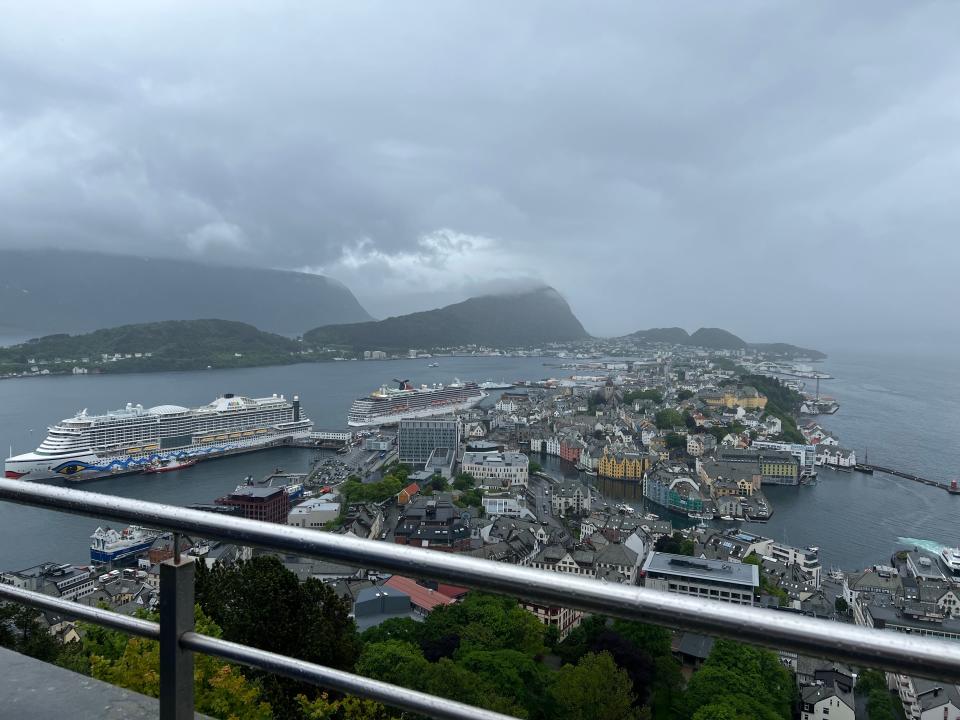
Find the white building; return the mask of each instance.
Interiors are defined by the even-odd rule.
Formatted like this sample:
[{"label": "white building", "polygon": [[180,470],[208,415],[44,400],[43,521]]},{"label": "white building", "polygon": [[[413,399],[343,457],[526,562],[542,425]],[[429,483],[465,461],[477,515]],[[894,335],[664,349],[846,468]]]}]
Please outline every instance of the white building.
[{"label": "white building", "polygon": [[559,436],[554,436],[545,440],[544,447],[546,454],[554,456],[560,456],[560,440]]},{"label": "white building", "polygon": [[643,566],[644,584],[649,588],[736,604],[753,605],[755,593],[759,586],[759,569],[753,564],[694,558],[666,553],[654,552],[649,554]]},{"label": "white building", "polygon": [[304,528],[322,528],[326,523],[335,520],[340,516],[341,504],[336,494],[331,493],[317,498],[309,499],[291,509],[288,515],[288,525]]},{"label": "white building", "polygon": [[527,507],[523,496],[509,492],[490,492],[483,495],[482,501],[484,510],[487,516],[525,517],[536,520],[536,516]]},{"label": "white building", "polygon": [[960,690],[957,686],[948,683],[901,675],[893,675],[897,682],[897,688],[906,716],[910,720],[957,720],[960,716]]},{"label": "white building", "polygon": [[831,685],[821,684],[804,686],[800,688],[801,700],[801,720],[855,720],[855,705],[852,691],[846,690],[835,683]]},{"label": "white building", "polygon": [[508,398],[508,399],[502,398],[496,402],[495,407],[497,411],[508,413],[512,413],[517,412],[519,408],[519,404],[516,400]]},{"label": "white building", "polygon": [[807,548],[801,549],[779,543],[772,543],[769,553],[762,553],[767,557],[783,562],[788,565],[796,565],[815,587],[819,589],[822,583],[822,569],[817,548]]},{"label": "white building", "polygon": [[579,515],[590,512],[591,506],[591,497],[589,489],[581,483],[573,480],[568,480],[556,484],[551,497],[553,513],[563,515],[569,512]]},{"label": "white building", "polygon": [[462,472],[469,474],[477,480],[482,488],[527,487],[529,478],[529,458],[520,452],[502,452],[468,452],[464,453],[461,466]]},{"label": "white building", "polygon": [[822,443],[817,446],[817,452],[816,461],[818,465],[824,465],[829,467],[848,468],[853,468],[857,463],[856,454],[855,450],[845,449],[835,445],[828,445]]}]

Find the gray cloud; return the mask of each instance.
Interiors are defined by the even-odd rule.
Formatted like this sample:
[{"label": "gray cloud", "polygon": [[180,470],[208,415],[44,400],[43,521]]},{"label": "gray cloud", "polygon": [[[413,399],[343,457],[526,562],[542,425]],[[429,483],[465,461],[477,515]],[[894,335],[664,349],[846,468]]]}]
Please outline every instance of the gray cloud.
[{"label": "gray cloud", "polygon": [[754,340],[782,339],[821,345],[870,339],[895,328],[917,343],[957,329],[957,178],[960,155],[960,46],[954,41],[960,10],[954,3],[872,3],[869,8],[825,3],[770,4],[538,3],[469,6],[455,3],[185,4],[150,6],[48,4],[7,7],[0,30],[0,243],[10,246],[58,246],[189,257],[322,271],[345,282],[375,315],[425,308],[508,283],[543,280],[563,291],[591,332],[616,333],[653,325],[722,325]]}]

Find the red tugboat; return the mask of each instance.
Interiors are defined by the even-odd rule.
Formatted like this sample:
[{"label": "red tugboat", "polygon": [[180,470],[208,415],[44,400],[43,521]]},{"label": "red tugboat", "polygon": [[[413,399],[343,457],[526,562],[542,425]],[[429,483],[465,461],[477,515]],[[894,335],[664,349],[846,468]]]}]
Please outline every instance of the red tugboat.
[{"label": "red tugboat", "polygon": [[953,494],[960,494],[960,486],[957,479],[952,479],[947,487],[948,493]]}]

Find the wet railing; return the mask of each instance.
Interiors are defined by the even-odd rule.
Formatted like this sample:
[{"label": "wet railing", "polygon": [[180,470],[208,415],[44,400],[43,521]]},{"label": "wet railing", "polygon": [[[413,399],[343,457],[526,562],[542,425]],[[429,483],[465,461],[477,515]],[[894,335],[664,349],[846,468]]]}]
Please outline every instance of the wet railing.
[{"label": "wet railing", "polygon": [[[624,585],[615,584],[446,553],[275,524],[237,518],[137,500],[20,481],[0,480],[0,500],[138,525],[428,579],[432,579],[540,603],[694,631],[815,657],[960,683],[960,643],[915,636]],[[195,633],[193,625],[193,562],[188,558],[175,558],[161,564],[159,624],[104,611],[6,585],[0,585],[0,600],[14,601],[160,641],[160,717],[178,720],[193,716],[193,652],[200,652],[436,718],[502,718],[506,716],[345,672]]]}]

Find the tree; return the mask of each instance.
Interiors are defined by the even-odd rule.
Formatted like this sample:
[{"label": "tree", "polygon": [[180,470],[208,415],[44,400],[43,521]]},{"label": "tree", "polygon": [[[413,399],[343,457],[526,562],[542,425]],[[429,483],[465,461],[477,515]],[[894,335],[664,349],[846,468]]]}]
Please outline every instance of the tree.
[{"label": "tree", "polygon": [[897,701],[888,689],[885,673],[874,669],[864,669],[857,678],[856,690],[857,696],[867,697],[867,714],[870,720],[893,720],[903,716],[898,712]]},{"label": "tree", "polygon": [[350,477],[340,486],[339,491],[348,504],[362,502],[381,502],[395,496],[402,490],[406,483],[406,476],[401,477],[387,474],[381,481],[372,483],[364,483],[358,478]]},{"label": "tree", "polygon": [[458,660],[459,665],[472,673],[484,683],[496,688],[498,694],[524,708],[535,708],[543,705],[551,673],[546,667],[527,654],[512,650],[483,651],[475,650],[463,654]]},{"label": "tree", "polygon": [[838,596],[835,600],[835,609],[838,614],[845,614],[849,611],[849,606],[843,597]]},{"label": "tree", "polygon": [[414,621],[407,617],[389,619],[364,631],[360,639],[364,645],[382,642],[389,640],[399,640],[419,645],[419,639],[421,634],[422,624]]},{"label": "tree", "polygon": [[0,646],[8,648],[22,654],[47,662],[53,662],[59,654],[59,645],[40,622],[40,613],[35,609],[10,603],[0,604]]},{"label": "tree", "polygon": [[424,690],[429,669],[429,664],[419,647],[411,643],[399,640],[388,640],[365,646],[356,665],[357,672],[365,676],[417,690]]},{"label": "tree", "polygon": [[684,697],[685,717],[695,717],[697,712],[706,706],[717,705],[735,718],[742,716],[767,720],[788,720],[791,716],[796,689],[792,674],[784,668],[775,654],[769,651],[719,638],[715,643],[710,655],[701,669],[691,679]]},{"label": "tree", "polygon": [[692,720],[753,720],[753,716],[746,710],[726,700],[710,703],[699,708],[693,716]]},{"label": "tree", "polygon": [[668,449],[685,449],[687,444],[686,438],[681,434],[674,432],[669,432],[665,438],[665,442]]},{"label": "tree", "polygon": [[[359,651],[355,625],[349,616],[350,606],[322,582],[311,578],[302,584],[275,556],[263,555],[227,568],[219,564],[209,571],[203,562],[196,566],[196,597],[203,610],[222,628],[224,639],[344,670],[352,669]],[[312,699],[319,692],[314,686],[256,671],[251,671],[261,682],[267,700],[278,717],[293,717],[299,711],[295,696],[302,694]]]},{"label": "tree", "polygon": [[[434,664],[428,661],[418,646],[396,639],[365,646],[357,665],[357,671],[362,675],[394,684],[471,704],[514,714],[521,710],[511,699],[504,694],[499,685],[478,673],[477,669],[483,667],[486,674],[504,670],[504,663],[496,663],[496,669],[484,667],[484,662],[491,662],[491,656],[478,657],[471,661],[473,668],[444,657]],[[524,683],[516,676],[509,681],[515,689]],[[522,686],[518,692],[527,692]]]},{"label": "tree", "polygon": [[588,653],[575,665],[564,665],[557,673],[549,690],[552,711],[548,716],[560,720],[606,720],[613,718],[626,720],[639,717],[639,712],[633,707],[635,699],[627,672],[616,665],[609,653],[594,654]]},{"label": "tree", "polygon": [[312,700],[301,694],[296,697],[302,716],[305,720],[388,720],[394,717],[394,713],[389,712],[383,705],[372,701],[349,696],[339,699],[331,699],[328,693],[324,692]]},{"label": "tree", "polygon": [[644,390],[631,390],[624,393],[622,398],[624,404],[630,404],[637,400],[649,400],[658,405],[663,402],[663,393],[658,389],[648,389]]},{"label": "tree", "polygon": [[682,389],[678,391],[677,396],[678,401],[683,401],[692,398],[696,394],[692,391],[687,389]]},{"label": "tree", "polygon": [[887,685],[885,673],[874,669],[866,669],[861,672],[857,679],[856,688],[857,694],[866,695],[875,690],[887,691]]},{"label": "tree", "polygon": [[[159,697],[159,645],[157,641],[140,638],[131,638],[117,631],[81,624],[83,640],[66,650],[73,660],[82,655],[86,656],[88,673],[94,678],[153,697]],[[240,720],[268,720],[274,716],[270,705],[263,700],[260,686],[246,678],[238,668],[212,656],[196,654],[194,660],[194,681],[195,707],[198,712],[218,717]],[[197,606],[194,611],[197,632],[214,637],[221,637],[221,629]],[[159,616],[143,612],[142,617],[156,621]]]},{"label": "tree", "polygon": [[474,487],[475,485],[475,479],[471,474],[465,473],[459,473],[452,484],[454,489],[461,491],[465,491]]},{"label": "tree", "polygon": [[670,536],[661,536],[656,542],[654,546],[655,551],[681,555],[693,556],[695,551],[695,544],[693,540],[688,538],[684,538],[680,532],[676,531]]},{"label": "tree", "polygon": [[560,642],[560,635],[558,627],[554,625],[549,625],[545,627],[544,638],[544,644],[547,649],[554,650]]},{"label": "tree", "polygon": [[597,636],[590,646],[590,652],[595,654],[608,653],[619,667],[625,670],[631,682],[632,691],[637,701],[642,704],[648,697],[654,677],[654,659],[647,653],[619,634],[611,630],[605,630]]},{"label": "tree", "polygon": [[869,692],[867,696],[867,714],[870,720],[897,720],[902,716],[898,712],[895,706],[895,702],[890,692],[886,690],[874,689]]},{"label": "tree", "polygon": [[606,628],[609,621],[606,616],[598,615],[591,615],[584,618],[579,626],[573,629],[561,643],[554,650],[565,664],[575,664],[589,651],[589,647],[594,641]]},{"label": "tree", "polygon": [[474,507],[481,508],[482,506],[483,491],[479,488],[471,488],[461,493],[459,497],[454,499],[454,503],[459,507]]},{"label": "tree", "polygon": [[613,629],[636,646],[653,657],[666,656],[671,656],[671,632],[665,628],[636,621],[618,620],[613,622]]},{"label": "tree", "polygon": [[530,460],[528,470],[530,475],[538,473],[542,471],[542,466],[537,462]]},{"label": "tree", "polygon": [[670,408],[666,408],[657,412],[654,417],[654,421],[657,428],[661,430],[684,426],[684,420],[682,415],[677,411]]}]

